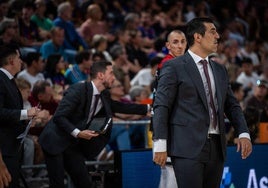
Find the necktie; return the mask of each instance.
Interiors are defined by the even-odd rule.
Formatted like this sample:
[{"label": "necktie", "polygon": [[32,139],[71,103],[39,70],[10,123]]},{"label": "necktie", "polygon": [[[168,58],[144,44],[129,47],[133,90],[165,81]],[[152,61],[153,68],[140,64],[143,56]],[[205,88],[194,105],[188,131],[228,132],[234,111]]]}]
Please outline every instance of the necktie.
[{"label": "necktie", "polygon": [[98,103],[100,96],[101,95],[97,94],[93,96],[95,97],[95,99],[92,112],[91,117],[92,120],[92,116],[93,118],[96,111]]},{"label": "necktie", "polygon": [[212,125],[215,129],[217,125],[217,115],[212,93],[210,77],[208,71],[208,64],[207,66],[208,62],[205,60],[201,60],[200,62],[203,66],[204,72],[207,82],[207,86],[204,86],[209,88],[207,88],[208,92],[207,99],[208,100],[211,114],[210,116],[212,124]]},{"label": "necktie", "polygon": [[87,122],[88,125],[88,127],[93,118],[97,108],[98,104],[98,103],[100,96],[101,95],[98,94],[94,95],[95,100],[94,101],[92,109],[91,107],[90,110]]}]

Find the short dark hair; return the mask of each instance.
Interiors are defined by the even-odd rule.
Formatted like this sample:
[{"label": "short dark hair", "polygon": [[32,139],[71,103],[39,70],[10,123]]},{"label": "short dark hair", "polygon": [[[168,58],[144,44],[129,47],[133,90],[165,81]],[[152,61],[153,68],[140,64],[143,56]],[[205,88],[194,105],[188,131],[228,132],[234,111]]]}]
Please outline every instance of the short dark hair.
[{"label": "short dark hair", "polygon": [[253,64],[252,59],[249,57],[244,57],[243,59],[242,57],[241,64]]},{"label": "short dark hair", "polygon": [[242,84],[238,82],[234,81],[235,82],[231,82],[230,85],[233,92],[237,92],[242,86]]},{"label": "short dark hair", "polygon": [[29,52],[23,60],[26,62],[27,66],[31,66],[33,62],[34,61],[38,61],[41,56],[41,53],[37,52]]},{"label": "short dark hair", "polygon": [[163,58],[164,57],[156,56],[152,58],[151,58],[149,62],[150,66],[153,67],[159,64],[160,62],[161,64],[161,62]]},{"label": "short dark hair", "polygon": [[12,55],[16,55],[17,53],[18,50],[19,52],[19,47],[16,45],[9,44],[7,45],[1,45],[0,48],[0,67],[4,67],[3,66],[8,64],[7,57],[8,57]]},{"label": "short dark hair", "polygon": [[75,57],[76,64],[80,64],[84,61],[82,60],[89,60],[91,53],[89,51],[85,50],[84,51],[78,52],[75,56]]},{"label": "short dark hair", "polygon": [[197,33],[202,35],[203,36],[204,36],[206,29],[204,23],[212,23],[214,24],[213,20],[207,17],[198,17],[193,19],[189,22],[187,24],[186,36],[188,45],[191,46],[194,44],[194,34]]},{"label": "short dark hair", "polygon": [[108,65],[109,66],[112,66],[112,63],[108,61],[99,61],[97,62],[93,62],[92,67],[91,65],[90,73],[91,79],[93,79],[97,77],[97,73],[102,72],[103,74],[106,70]]}]

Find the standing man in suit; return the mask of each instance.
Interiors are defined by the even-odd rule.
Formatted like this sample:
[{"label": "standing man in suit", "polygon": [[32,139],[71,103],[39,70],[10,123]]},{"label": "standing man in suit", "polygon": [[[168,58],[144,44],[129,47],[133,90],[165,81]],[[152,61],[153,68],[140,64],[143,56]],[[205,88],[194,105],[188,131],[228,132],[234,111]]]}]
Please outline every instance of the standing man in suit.
[{"label": "standing man in suit", "polygon": [[18,89],[14,80],[14,75],[18,73],[21,69],[22,63],[20,56],[19,49],[13,46],[5,45],[0,47],[0,150],[2,153],[3,160],[10,174],[12,179],[9,185],[10,188],[16,188],[19,186],[18,183],[20,167],[21,164],[20,161],[21,154],[20,145],[21,147],[20,140],[16,138],[23,132],[25,128],[25,124],[22,120],[26,120],[33,117],[33,116],[37,115],[38,111],[36,107],[31,108],[28,110],[23,110],[23,103],[21,95]]},{"label": "standing man in suit", "polygon": [[[165,166],[167,155],[171,156],[172,165],[173,165],[178,187],[183,188],[216,188],[220,186],[223,168],[226,155],[226,143],[225,134],[224,115],[226,115],[231,122],[239,136],[237,147],[237,151],[240,151],[242,159],[246,159],[252,151],[252,147],[246,122],[239,104],[235,98],[230,88],[226,69],[221,65],[208,60],[208,55],[217,51],[218,41],[220,37],[212,20],[208,18],[196,18],[188,23],[186,34],[189,50],[182,56],[174,58],[164,65],[160,73],[154,106],[153,126],[154,152],[154,162],[161,166]],[[207,62],[201,61],[206,60]]]},{"label": "standing man in suit", "polygon": [[[69,174],[74,184],[78,188],[87,188],[92,186],[91,179],[84,161],[94,159],[105,146],[108,142],[111,134],[112,126],[109,126],[107,131],[103,135],[90,130],[90,122],[96,117],[112,117],[115,112],[120,113],[137,114],[146,115],[149,111],[147,105],[127,104],[112,100],[108,91],[115,79],[111,63],[104,61],[93,63],[90,71],[92,82],[78,83],[73,85],[67,90],[56,111],[53,117],[47,125],[39,137],[39,141],[44,151],[50,184],[50,188],[64,188],[64,169]],[[97,99],[99,95],[101,100],[98,100],[98,105],[93,105]]]}]

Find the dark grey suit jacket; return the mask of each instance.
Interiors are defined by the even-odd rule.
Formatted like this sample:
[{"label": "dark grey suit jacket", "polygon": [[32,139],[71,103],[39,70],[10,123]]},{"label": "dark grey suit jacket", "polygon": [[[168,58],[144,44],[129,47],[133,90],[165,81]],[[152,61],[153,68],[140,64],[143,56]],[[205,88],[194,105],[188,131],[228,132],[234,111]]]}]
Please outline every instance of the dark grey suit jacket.
[{"label": "dark grey suit jacket", "polygon": [[[154,106],[153,127],[154,139],[167,139],[167,150],[169,155],[188,158],[194,158],[201,152],[206,140],[210,121],[206,96],[201,76],[197,67],[194,61],[188,52],[184,55],[173,59],[167,62],[161,71],[159,78],[158,86],[155,98]],[[220,64],[211,61],[210,63],[213,72],[215,83],[218,108],[218,121],[221,138],[222,152],[224,159],[226,155],[225,127],[224,120],[224,114],[228,117],[238,134],[248,131],[247,125],[241,109],[230,88],[226,69]]]},{"label": "dark grey suit jacket", "polygon": [[0,70],[0,148],[3,156],[13,156],[18,154],[18,152],[20,144],[20,140],[17,140],[16,137],[24,131],[25,127],[25,122],[21,121],[20,120],[21,109],[23,108],[23,103],[21,95],[19,91],[16,86],[12,84],[11,80]]},{"label": "dark grey suit jacket", "polygon": [[[112,126],[111,125],[107,132],[89,140],[86,140],[75,138],[70,134],[76,127],[80,130],[85,130],[87,127],[86,121],[87,121],[90,109],[93,92],[93,88],[91,82],[89,83],[81,83],[75,84],[70,87],[65,94],[56,111],[53,117],[42,132],[39,138],[39,141],[43,149],[47,152],[51,154],[58,154],[62,152],[69,146],[74,144],[78,144],[85,146],[85,155],[89,158],[95,157],[103,148],[107,144],[110,137],[111,130]],[[110,94],[108,90],[104,90],[100,95],[103,105],[102,109],[98,112],[97,116],[108,117],[112,117],[114,112],[123,113],[134,114],[138,114],[145,115],[147,112],[147,105],[125,104],[121,103],[117,101],[113,101],[110,97]]]}]

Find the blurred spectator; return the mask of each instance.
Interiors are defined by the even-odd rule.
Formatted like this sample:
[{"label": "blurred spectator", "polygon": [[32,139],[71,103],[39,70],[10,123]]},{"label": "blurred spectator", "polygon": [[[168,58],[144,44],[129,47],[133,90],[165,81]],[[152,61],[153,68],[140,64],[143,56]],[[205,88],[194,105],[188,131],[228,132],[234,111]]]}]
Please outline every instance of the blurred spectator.
[{"label": "blurred spectator", "polygon": [[92,64],[92,56],[91,52],[87,51],[82,51],[77,54],[76,54],[75,58],[76,64],[70,65],[68,69],[66,71],[64,75],[66,80],[67,84],[71,84],[70,85],[78,82],[87,80],[89,76],[90,68]]},{"label": "blurred spectator", "polygon": [[17,78],[23,78],[32,84],[31,85],[32,89],[36,81],[43,80],[45,80],[43,73],[43,72],[45,65],[41,57],[41,54],[36,52],[29,52],[24,60],[25,61],[27,65],[25,69],[18,73]]},{"label": "blurred spectator", "polygon": [[59,5],[57,10],[58,14],[58,17],[53,21],[54,25],[60,27],[64,29],[65,33],[64,48],[74,50],[80,50],[81,48],[86,49],[88,49],[88,45],[87,44],[84,40],[78,33],[74,25],[71,21],[72,15],[72,7],[70,3],[68,2],[64,2]]},{"label": "blurred spectator", "polygon": [[264,64],[262,70],[262,74],[261,72],[260,79],[262,80],[266,80],[264,81],[268,82],[268,64]]},{"label": "blurred spectator", "polygon": [[80,34],[87,42],[89,45],[92,41],[93,36],[97,34],[101,34],[104,35],[108,33],[108,30],[106,21],[103,20],[103,13],[99,5],[97,4],[92,4],[87,7],[87,19],[85,22],[84,21],[80,27]]},{"label": "blurred spectator", "polygon": [[246,41],[245,44],[245,46],[241,48],[239,52],[238,51],[238,55],[239,55],[241,59],[244,58],[250,58],[252,61],[253,67],[255,71],[258,71],[260,69],[261,63],[260,65],[260,60],[256,52],[255,51],[257,47],[256,45],[256,41]]},{"label": "blurred spectator", "polygon": [[45,79],[49,81],[53,86],[56,85],[58,85],[64,88],[66,84],[66,83],[64,75],[66,67],[66,63],[64,61],[63,57],[59,54],[52,54],[50,55],[49,55],[46,61],[46,64],[44,72]]},{"label": "blurred spectator", "polygon": [[124,19],[124,28],[128,30],[133,30],[138,29],[140,23],[140,19],[139,14],[131,12],[127,14]]},{"label": "blurred spectator", "polygon": [[186,12],[184,14],[185,22],[189,22],[191,20],[196,17],[195,11],[194,10],[194,6],[190,3],[189,3],[185,5],[186,9]]},{"label": "blurred spectator", "polygon": [[256,84],[259,77],[256,72],[254,72],[253,68],[253,64],[251,59],[249,58],[246,58],[242,59],[242,71],[238,76],[236,80],[238,82],[242,84],[245,92],[245,96],[249,96],[252,95],[253,88]]},{"label": "blurred spectator", "polygon": [[235,97],[238,101],[239,102],[242,109],[243,110],[245,109],[244,102],[244,98],[245,96],[244,91],[242,86],[244,86],[240,83],[236,82],[231,82],[230,85]]},{"label": "blurred spectator", "polygon": [[1,0],[0,3],[0,26],[2,22],[4,21],[8,21],[11,19],[7,17],[8,12],[10,5],[8,4],[10,4],[9,0]]},{"label": "blurred spectator", "polygon": [[101,52],[96,52],[92,54],[92,61],[95,62],[103,60],[106,60],[104,54]]},{"label": "blurred spectator", "polygon": [[[64,58],[64,59],[70,63],[73,63],[73,60],[70,59],[75,59],[67,55],[69,54],[65,52],[64,44],[63,46],[64,40],[64,29],[63,29],[59,27],[53,27],[51,31],[51,39],[43,43],[40,49],[40,53],[42,54],[42,58],[45,60],[47,59],[49,55],[56,54],[56,53],[61,54]],[[74,51],[74,54],[76,54],[76,51]]]},{"label": "blurred spectator", "polygon": [[138,68],[134,70],[135,71],[131,70],[129,72],[131,80],[134,76],[135,76],[138,71],[137,70],[140,70],[140,68],[143,68],[147,66],[149,61],[147,55],[143,49],[142,46],[142,41],[144,40],[141,35],[142,35],[140,30],[136,29],[134,30],[130,30],[129,32],[130,38],[129,42],[126,46],[126,50],[128,58],[128,59],[133,65],[134,66]]},{"label": "blurred spectator", "polygon": [[53,27],[53,23],[51,19],[47,18],[45,15],[46,8],[46,4],[45,0],[35,0],[35,5],[36,9],[34,14],[31,16],[31,20],[38,26],[40,32],[40,36],[44,39],[49,39],[51,37],[49,32],[52,28]]},{"label": "blurred spectator", "polygon": [[143,47],[152,48],[153,46],[153,42],[156,37],[155,31],[153,27],[152,28],[153,23],[153,19],[151,14],[150,13],[145,11],[141,11],[140,15],[140,24],[138,28],[141,32],[141,36],[143,40],[141,42]]},{"label": "blurred spectator", "polygon": [[55,112],[58,105],[58,102],[54,100],[53,96],[54,94],[53,88],[52,87],[48,81],[42,80],[40,80],[35,83],[33,88],[32,90],[32,94],[29,100],[32,106],[37,106],[35,105],[39,104],[41,109],[49,111],[50,116],[52,116]]},{"label": "blurred spectator", "polygon": [[34,23],[31,19],[32,14],[33,15],[35,9],[35,5],[31,2],[26,2],[23,6],[21,12],[21,18],[19,18],[18,23],[19,27],[20,37],[22,44],[25,47],[29,47],[35,49],[37,52],[42,44],[43,40],[40,35],[38,27],[35,22]]},{"label": "blurred spectator", "polygon": [[91,49],[93,56],[96,53],[102,53],[106,61],[110,61],[110,62],[112,61],[112,57],[111,56],[107,50],[108,44],[107,38],[104,35],[100,34],[95,34],[92,39],[92,51]]},{"label": "blurred spectator", "polygon": [[252,108],[258,111],[259,113],[259,121],[262,122],[268,122],[268,103],[266,99],[268,88],[268,82],[267,82],[264,80],[257,80],[256,84],[254,87],[254,91],[253,96],[249,97],[247,101],[246,102],[246,108]]},{"label": "blurred spectator", "polygon": [[17,35],[18,30],[18,26],[15,20],[4,20],[6,21],[2,21],[0,25],[0,45],[17,44],[19,47],[20,45],[20,41],[18,36]]},{"label": "blurred spectator", "polygon": [[128,61],[126,52],[124,47],[123,47],[119,45],[115,45],[117,46],[113,46],[110,50],[110,53],[112,57],[113,61],[112,62],[113,66],[113,70],[116,78],[117,79],[121,82],[124,88],[125,93],[129,93],[128,92],[130,88],[130,80],[129,71],[132,64]]},{"label": "blurred spectator", "polygon": [[145,68],[141,69],[130,82],[131,86],[137,85],[145,87],[148,92],[151,93],[151,85],[155,77],[155,74],[157,69],[157,65],[162,61],[163,57],[155,56],[150,61],[150,66]]},{"label": "blurred spectator", "polygon": [[116,45],[120,45],[125,48],[127,44],[128,44],[130,39],[129,30],[124,28],[118,28],[115,32],[115,39],[112,44],[109,45],[111,46],[110,49],[114,46]]}]

